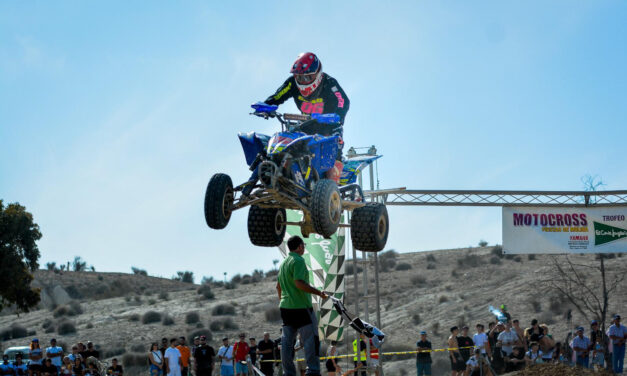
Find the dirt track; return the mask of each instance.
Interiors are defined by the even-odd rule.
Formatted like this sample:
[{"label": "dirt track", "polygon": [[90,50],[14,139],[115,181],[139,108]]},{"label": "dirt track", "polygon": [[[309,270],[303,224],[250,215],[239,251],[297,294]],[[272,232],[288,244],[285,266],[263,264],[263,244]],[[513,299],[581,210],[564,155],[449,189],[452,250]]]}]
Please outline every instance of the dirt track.
[{"label": "dirt track", "polygon": [[571,367],[560,364],[538,364],[517,372],[509,373],[502,376],[576,376],[586,376],[590,375],[603,376],[607,375],[608,376],[614,375],[613,373],[603,370],[599,372],[596,372],[590,369],[585,369],[578,367]]}]

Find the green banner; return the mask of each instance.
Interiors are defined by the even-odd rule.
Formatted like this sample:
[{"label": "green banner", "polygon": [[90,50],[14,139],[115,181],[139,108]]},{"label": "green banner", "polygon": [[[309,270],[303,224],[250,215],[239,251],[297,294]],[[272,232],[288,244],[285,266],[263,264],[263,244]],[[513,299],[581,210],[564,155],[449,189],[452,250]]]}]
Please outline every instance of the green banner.
[{"label": "green banner", "polygon": [[595,239],[595,245],[605,244],[617,240],[622,239],[627,237],[627,230],[620,228],[601,223],[595,222],[594,221]]},{"label": "green banner", "polygon": [[[340,228],[329,240],[317,234],[312,234],[307,238],[303,238],[305,245],[305,251],[304,258],[309,270],[309,283],[315,287],[328,293],[339,299],[343,298],[345,292],[344,283],[345,239],[346,240],[344,228]],[[340,341],[343,335],[342,318],[335,310],[330,299],[321,303],[319,297],[312,295],[312,302],[317,313],[319,328],[319,335],[321,340]],[[279,248],[284,257],[288,254],[286,242],[289,237],[296,235],[302,236],[300,226],[287,226],[285,241]],[[303,218],[302,211],[287,210],[287,222],[301,222]]]}]

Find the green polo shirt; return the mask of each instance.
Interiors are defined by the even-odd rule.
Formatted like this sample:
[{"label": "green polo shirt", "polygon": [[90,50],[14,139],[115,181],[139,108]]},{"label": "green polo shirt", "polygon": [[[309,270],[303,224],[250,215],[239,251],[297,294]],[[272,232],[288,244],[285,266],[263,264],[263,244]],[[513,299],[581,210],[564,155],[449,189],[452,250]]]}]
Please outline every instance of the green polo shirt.
[{"label": "green polo shirt", "polygon": [[302,280],[308,283],[309,275],[305,261],[302,256],[294,252],[290,252],[289,254],[281,264],[279,270],[278,279],[281,289],[281,299],[279,307],[289,309],[295,309],[312,308],[311,295],[297,288],[295,284],[295,280]]}]

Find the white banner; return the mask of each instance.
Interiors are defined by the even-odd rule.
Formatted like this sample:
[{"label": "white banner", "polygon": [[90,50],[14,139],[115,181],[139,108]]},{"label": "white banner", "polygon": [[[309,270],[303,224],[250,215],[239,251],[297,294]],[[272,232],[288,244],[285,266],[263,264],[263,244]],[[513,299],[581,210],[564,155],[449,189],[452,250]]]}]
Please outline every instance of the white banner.
[{"label": "white banner", "polygon": [[551,207],[503,207],[503,252],[514,254],[554,254],[577,253],[606,253],[627,252],[627,207],[595,207],[573,208]]}]

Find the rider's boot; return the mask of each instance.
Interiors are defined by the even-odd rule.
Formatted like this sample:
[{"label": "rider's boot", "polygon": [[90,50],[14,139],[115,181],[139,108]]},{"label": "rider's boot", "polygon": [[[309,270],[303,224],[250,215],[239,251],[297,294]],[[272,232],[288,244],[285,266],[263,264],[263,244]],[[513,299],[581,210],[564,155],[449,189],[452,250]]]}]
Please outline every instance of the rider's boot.
[{"label": "rider's boot", "polygon": [[339,186],[341,174],[343,170],[343,163],[337,160],[336,159],[334,167],[327,171],[325,175],[327,179],[333,180]]}]

